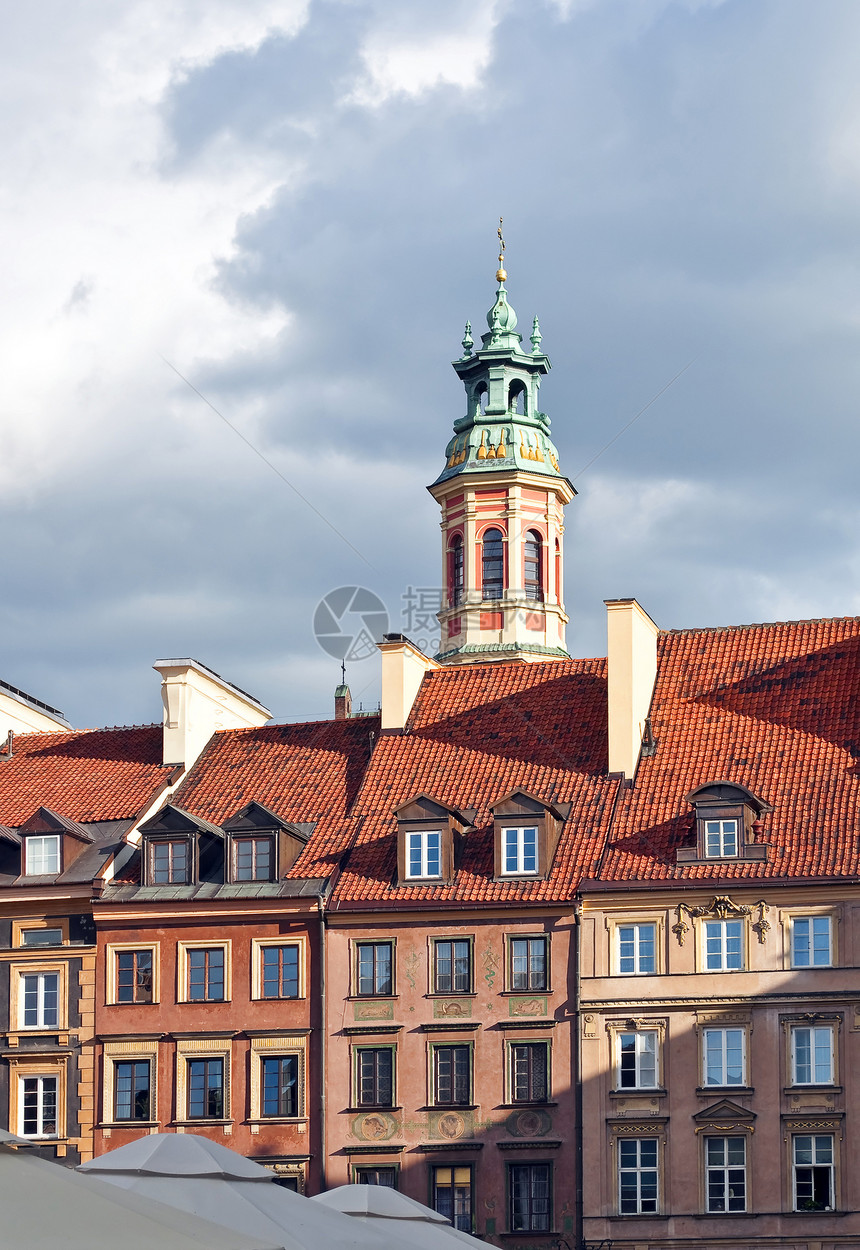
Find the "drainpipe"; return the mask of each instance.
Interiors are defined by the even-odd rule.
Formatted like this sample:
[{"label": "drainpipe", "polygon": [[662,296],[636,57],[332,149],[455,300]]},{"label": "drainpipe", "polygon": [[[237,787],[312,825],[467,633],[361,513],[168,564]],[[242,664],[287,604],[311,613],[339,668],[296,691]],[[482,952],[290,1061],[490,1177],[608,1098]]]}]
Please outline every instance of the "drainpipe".
[{"label": "drainpipe", "polygon": [[319,1101],[320,1111],[320,1126],[319,1137],[321,1159],[320,1163],[321,1193],[327,1189],[326,1118],[327,1029],[326,998],[326,923],[324,894],[319,894],[317,898],[320,927],[320,949],[319,990],[320,1012],[320,1097]]},{"label": "drainpipe", "polygon": [[583,1117],[583,1088],[580,1008],[581,1000],[581,924],[582,906],[581,899],[577,896],[574,905],[575,945],[573,1005],[574,1097],[575,1136],[575,1169],[574,1244],[577,1250],[584,1250],[584,1168],[583,1145],[584,1134]]}]

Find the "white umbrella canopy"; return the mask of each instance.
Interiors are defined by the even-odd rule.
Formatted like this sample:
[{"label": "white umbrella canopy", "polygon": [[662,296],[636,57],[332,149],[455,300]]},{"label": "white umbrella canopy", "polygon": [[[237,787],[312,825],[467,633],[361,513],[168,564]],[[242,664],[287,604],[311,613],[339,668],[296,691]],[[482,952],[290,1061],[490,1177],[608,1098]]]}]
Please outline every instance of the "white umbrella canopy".
[{"label": "white umbrella canopy", "polygon": [[476,1238],[455,1228],[445,1216],[387,1186],[365,1185],[345,1185],[314,1196],[313,1201],[344,1212],[363,1225],[381,1232],[387,1225],[399,1241],[416,1250],[456,1250],[454,1242],[466,1243],[474,1249]]},{"label": "white umbrella canopy", "polygon": [[286,1250],[284,1239],[258,1239],[125,1192],[91,1177],[82,1176],[62,1166],[4,1146],[0,1146],[0,1242],[5,1250],[116,1250],[121,1245],[123,1250],[245,1250]]},{"label": "white umbrella canopy", "polygon": [[319,1250],[323,1246],[344,1250],[402,1250],[402,1242],[387,1229],[371,1229],[341,1213],[319,1205],[276,1184],[273,1173],[222,1146],[193,1134],[155,1134],[121,1147],[80,1166],[78,1171],[94,1176],[127,1193],[162,1203],[258,1238],[279,1240],[288,1250]]}]

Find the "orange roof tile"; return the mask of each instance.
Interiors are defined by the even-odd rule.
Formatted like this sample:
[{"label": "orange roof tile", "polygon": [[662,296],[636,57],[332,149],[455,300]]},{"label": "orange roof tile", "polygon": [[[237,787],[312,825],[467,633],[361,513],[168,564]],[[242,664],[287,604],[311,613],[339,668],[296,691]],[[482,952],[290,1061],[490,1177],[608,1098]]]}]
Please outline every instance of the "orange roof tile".
[{"label": "orange roof tile", "polygon": [[0,759],[0,823],[17,828],[41,805],[65,817],[82,823],[135,817],[148,802],[168,775],[162,764],[162,733],[160,725],[143,727],[15,736],[12,759]]},{"label": "orange roof tile", "polygon": [[[571,896],[582,876],[593,874],[599,857],[617,783],[606,775],[606,691],[605,660],[592,659],[529,664],[503,663],[445,669],[425,676],[406,733],[381,736],[353,810],[362,825],[333,895],[335,908],[383,902],[387,904],[559,901]],[[396,824],[393,810],[421,791],[456,809],[477,808],[474,831],[467,834],[462,861],[452,883],[436,885],[392,886],[396,868]],[[547,880],[493,881],[492,818],[488,804],[517,788],[573,805]]]},{"label": "orange roof tile", "polygon": [[[860,618],[844,618],[663,633],[659,639],[659,670],[650,717],[657,744],[656,754],[640,762],[635,787],[622,792],[599,877],[606,881],[842,876],[860,872]],[[692,843],[691,812],[683,797],[696,787],[715,779],[727,779],[748,787],[775,809],[761,818],[761,834],[756,840],[768,843],[768,861],[716,861],[712,864],[676,864],[675,848]]]}]

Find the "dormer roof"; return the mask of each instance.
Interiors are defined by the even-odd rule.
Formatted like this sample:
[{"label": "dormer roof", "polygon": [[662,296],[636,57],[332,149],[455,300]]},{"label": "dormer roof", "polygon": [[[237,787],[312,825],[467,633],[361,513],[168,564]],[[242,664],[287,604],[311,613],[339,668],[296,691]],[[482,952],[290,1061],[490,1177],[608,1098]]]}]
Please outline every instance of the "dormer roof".
[{"label": "dormer roof", "polygon": [[90,832],[77,822],[66,817],[45,807],[39,807],[18,829],[19,834],[39,834],[43,835],[60,834],[67,834],[83,842],[91,843],[95,840]]}]

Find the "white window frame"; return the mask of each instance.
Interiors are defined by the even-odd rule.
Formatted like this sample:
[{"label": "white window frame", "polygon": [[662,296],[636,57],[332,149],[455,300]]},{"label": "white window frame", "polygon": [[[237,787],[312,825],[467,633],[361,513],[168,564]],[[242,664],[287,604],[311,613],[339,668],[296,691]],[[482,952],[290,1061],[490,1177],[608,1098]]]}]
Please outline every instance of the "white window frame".
[{"label": "white window frame", "polygon": [[[833,917],[829,914],[810,914],[801,916],[792,916],[790,922],[790,962],[792,968],[808,968],[833,967],[834,942]],[[816,922],[826,922],[827,930],[827,962],[816,961],[814,957],[815,953],[815,937],[814,933]],[[796,938],[798,924],[808,926],[808,952],[809,958],[804,962],[798,960]]]},{"label": "white window frame", "polygon": [[[741,1088],[747,1086],[747,1030],[742,1026],[734,1025],[730,1026],[710,1025],[702,1029],[702,1088]],[[741,1080],[736,1082],[728,1080],[728,1036],[732,1032],[740,1035],[741,1065]],[[709,1082],[709,1059],[714,1051],[719,1065],[721,1080],[714,1082]],[[711,1039],[720,1036],[720,1044],[711,1049]]]},{"label": "white window frame", "polygon": [[[630,923],[620,922],[615,925],[616,963],[617,975],[629,976],[634,975],[657,975],[658,969],[658,927],[655,921],[635,921]],[[630,958],[622,955],[622,936],[623,931],[633,931],[633,969],[628,971],[621,968],[622,958]],[[652,949],[651,959],[653,966],[649,968],[642,967],[643,954],[641,949],[642,943],[641,931],[649,928],[652,932]]]},{"label": "white window frame", "polygon": [[[297,1001],[306,997],[306,945],[303,939],[286,936],[280,936],[274,938],[252,939],[252,999],[271,1003]],[[295,996],[277,997],[273,996],[263,997],[263,953],[266,948],[273,947],[277,948],[289,946],[296,947],[298,958],[298,992]]]},{"label": "white window frame", "polygon": [[[405,877],[412,880],[426,879],[437,880],[442,877],[442,864],[443,836],[441,830],[414,830],[406,833],[405,862]],[[429,871],[430,866],[429,841],[430,837],[437,839],[435,857],[437,865],[437,870],[433,872]],[[417,842],[417,849],[419,850],[420,872],[413,872],[413,842]]]},{"label": "white window frame", "polygon": [[[655,1136],[641,1137],[619,1137],[617,1141],[617,1186],[619,1215],[649,1215],[660,1214],[660,1191],[661,1153],[659,1139]],[[621,1182],[622,1174],[636,1175],[636,1211],[622,1211],[622,1189]],[[642,1178],[646,1174],[654,1174],[656,1181],[656,1195],[654,1199],[642,1199]],[[623,1146],[636,1145],[636,1162],[634,1166],[623,1166]],[[642,1147],[645,1142],[654,1144],[655,1160],[653,1164],[642,1165]],[[643,1202],[654,1203],[653,1208],[649,1205],[646,1210],[643,1206]]]},{"label": "white window frame", "polygon": [[[38,835],[25,835],[24,875],[31,876],[49,876],[58,875],[62,870],[62,863],[60,834]],[[52,862],[56,862],[56,868],[35,867],[33,862],[37,844],[42,858],[49,844],[52,844],[54,853],[51,857]]]},{"label": "white window frame", "polygon": [[[660,1029],[638,1028],[636,1030],[628,1029],[618,1030],[615,1035],[616,1055],[616,1091],[640,1090],[652,1090],[661,1088],[660,1083]],[[622,1039],[633,1037],[634,1073],[635,1085],[622,1085]],[[654,1078],[652,1082],[643,1081],[643,1058],[649,1060],[653,1057]]]},{"label": "white window frame", "polygon": [[[704,1141],[705,1161],[705,1209],[710,1214],[720,1214],[748,1211],[749,1191],[747,1163],[748,1159],[747,1142],[746,1138],[738,1136],[707,1136]],[[731,1206],[732,1198],[729,1192],[730,1185],[729,1173],[739,1171],[743,1172],[743,1206]],[[712,1174],[722,1175],[722,1206],[712,1206],[710,1182]],[[729,1143],[742,1145],[743,1151],[743,1164],[728,1163]],[[710,1160],[710,1147],[712,1143],[723,1143],[723,1162],[713,1164]]]},{"label": "white window frame", "polygon": [[[791,1150],[792,1194],[792,1210],[803,1211],[810,1209],[798,1205],[797,1180],[798,1168],[824,1168],[829,1170],[830,1205],[822,1209],[829,1210],[836,1210],[836,1146],[835,1135],[831,1133],[796,1133],[792,1135]],[[805,1140],[809,1141],[814,1162],[806,1163],[798,1163],[797,1158],[798,1143]],[[819,1139],[827,1139],[830,1144],[830,1162],[815,1162]]]},{"label": "white window frame", "polygon": [[[124,1007],[147,1006],[160,1002],[160,942],[141,941],[125,943],[109,943],[105,949],[105,972],[106,1000],[108,1005],[119,1005]],[[150,951],[152,959],[152,999],[120,1003],[118,996],[118,958],[120,954],[139,952],[140,951]]]},{"label": "white window frame", "polygon": [[[194,1004],[198,1006],[205,1006],[209,1004],[228,1003],[232,998],[232,939],[221,940],[180,941],[177,945],[177,1002]],[[188,955],[191,950],[223,948],[224,956],[224,991],[222,999],[191,999],[190,994],[190,969]]]},{"label": "white window frame", "polygon": [[[793,1024],[790,1029],[790,1070],[792,1086],[812,1086],[831,1085],[835,1083],[836,1031],[832,1023],[811,1025]],[[799,1074],[798,1065],[798,1051],[797,1040],[800,1033],[807,1033],[811,1035],[809,1041],[809,1079],[802,1079]],[[815,1034],[828,1034],[826,1045],[829,1058],[829,1076],[823,1080],[817,1076],[819,1044],[815,1038]]]},{"label": "white window frame", "polygon": [[[723,819],[706,817],[703,822],[703,833],[705,857],[709,859],[730,858],[738,858],[740,851],[740,820],[736,817]],[[716,838],[719,850],[710,850],[710,838]],[[733,849],[726,849],[730,838]],[[708,827],[717,825],[717,830],[712,830]],[[729,825],[733,826],[732,830],[726,829]]]},{"label": "white window frame", "polygon": [[[23,969],[19,971],[18,1004],[19,1018],[17,1027],[21,1030],[56,1030],[62,1027],[63,1011],[63,978],[59,969]],[[37,1023],[26,1023],[26,980],[29,976],[37,978]],[[52,1022],[45,1022],[45,980],[48,976],[56,980],[56,1020]]]},{"label": "white window frame", "polygon": [[[746,970],[746,928],[743,919],[707,919],[702,921],[701,930],[702,962],[703,970],[707,972],[741,972]],[[738,927],[740,936],[740,967],[728,967],[728,926]],[[708,947],[711,929],[719,929],[719,965],[712,965],[709,961],[710,957]]]},{"label": "white window frame", "polygon": [[[41,1074],[34,1071],[18,1075],[18,1133],[32,1140],[43,1139],[52,1139],[64,1136],[60,1131],[62,1105],[60,1076],[56,1072]],[[38,1118],[39,1130],[35,1133],[26,1133],[24,1129],[25,1101],[25,1082],[35,1080],[38,1084]],[[47,1080],[54,1082],[55,1112],[55,1131],[51,1133],[44,1133],[44,1107],[43,1098],[44,1084]]]},{"label": "white window frame", "polygon": [[[539,875],[540,862],[539,830],[537,825],[520,825],[518,826],[503,826],[501,830],[501,874],[505,876],[524,876],[535,877]],[[524,837],[527,833],[533,835],[533,850],[534,868],[526,868],[527,856]],[[515,867],[509,867],[509,835],[514,835],[515,847]],[[528,858],[532,857],[530,852]]]}]

